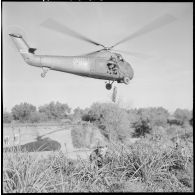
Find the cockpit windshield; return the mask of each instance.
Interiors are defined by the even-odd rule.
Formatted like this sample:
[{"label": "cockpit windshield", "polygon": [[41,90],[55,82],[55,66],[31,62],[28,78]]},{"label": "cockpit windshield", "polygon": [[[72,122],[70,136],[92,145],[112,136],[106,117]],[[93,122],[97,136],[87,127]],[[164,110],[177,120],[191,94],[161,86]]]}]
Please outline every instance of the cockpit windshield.
[{"label": "cockpit windshield", "polygon": [[119,54],[116,54],[118,59],[118,60],[123,62],[124,61],[123,57]]}]

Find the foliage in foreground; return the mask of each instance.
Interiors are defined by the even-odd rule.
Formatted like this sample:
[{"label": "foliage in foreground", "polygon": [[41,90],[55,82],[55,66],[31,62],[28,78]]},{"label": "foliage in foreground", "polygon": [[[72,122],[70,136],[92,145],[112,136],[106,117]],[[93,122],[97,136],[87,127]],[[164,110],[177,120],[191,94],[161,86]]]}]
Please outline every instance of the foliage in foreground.
[{"label": "foliage in foreground", "polygon": [[75,148],[92,148],[98,145],[105,145],[106,141],[104,137],[96,126],[90,123],[85,122],[81,122],[83,123],[77,124],[77,126],[74,126],[71,131],[72,143]]},{"label": "foliage in foreground", "polygon": [[193,159],[192,148],[189,144],[189,142],[180,142],[178,146],[176,147],[172,144],[164,146],[165,141],[156,141],[145,138],[132,145],[124,145],[117,143],[110,143],[108,152],[104,158],[103,167],[99,168],[95,165],[83,160],[79,159],[75,161],[66,158],[66,155],[61,152],[53,153],[46,158],[38,158],[38,155],[25,152],[23,152],[19,149],[10,153],[5,153],[3,156],[3,190],[5,193],[16,192],[118,192],[184,192],[193,191]]}]

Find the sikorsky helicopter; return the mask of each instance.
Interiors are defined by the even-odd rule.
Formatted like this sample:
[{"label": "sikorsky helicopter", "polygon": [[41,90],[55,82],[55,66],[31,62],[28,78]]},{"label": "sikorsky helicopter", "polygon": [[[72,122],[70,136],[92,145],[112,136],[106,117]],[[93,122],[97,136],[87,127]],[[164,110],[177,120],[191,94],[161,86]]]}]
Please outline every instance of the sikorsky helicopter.
[{"label": "sikorsky helicopter", "polygon": [[35,55],[36,49],[28,46],[28,45],[20,34],[9,34],[15,43],[19,51],[26,63],[33,66],[42,68],[43,72],[40,74],[43,78],[49,70],[53,70],[60,71],[77,75],[81,76],[94,78],[97,79],[101,79],[109,81],[106,85],[106,89],[110,90],[114,81],[121,83],[129,84],[130,80],[134,77],[134,72],[130,64],[126,61],[124,59],[121,54],[113,52],[114,51],[123,52],[131,55],[135,54],[132,52],[128,52],[117,50],[113,50],[114,47],[124,42],[149,32],[167,24],[177,19],[171,15],[167,14],[160,17],[148,24],[143,27],[134,33],[111,46],[107,47],[80,34],[72,30],[52,19],[49,19],[41,25],[47,28],[54,30],[61,33],[70,35],[74,37],[88,42],[97,46],[103,47],[102,49],[89,53],[78,56],[61,56],[39,55]]}]

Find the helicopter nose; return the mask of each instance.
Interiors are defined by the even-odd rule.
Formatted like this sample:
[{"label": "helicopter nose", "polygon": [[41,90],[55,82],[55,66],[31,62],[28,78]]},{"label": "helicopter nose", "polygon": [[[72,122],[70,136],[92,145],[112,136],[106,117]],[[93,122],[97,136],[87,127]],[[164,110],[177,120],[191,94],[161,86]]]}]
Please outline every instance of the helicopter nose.
[{"label": "helicopter nose", "polygon": [[129,76],[130,80],[132,80],[134,76],[134,72],[132,67],[129,62],[128,64],[127,62],[129,69]]}]

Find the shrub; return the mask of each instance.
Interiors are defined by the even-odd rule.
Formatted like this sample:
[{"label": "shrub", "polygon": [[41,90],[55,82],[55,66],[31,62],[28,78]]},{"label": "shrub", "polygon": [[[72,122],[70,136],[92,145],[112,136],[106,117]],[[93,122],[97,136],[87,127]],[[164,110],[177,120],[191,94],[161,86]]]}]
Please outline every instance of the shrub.
[{"label": "shrub", "polygon": [[[183,127],[181,126],[175,125],[169,126],[171,127],[166,128],[166,132],[170,139],[174,140],[181,139],[186,139],[190,138],[190,140],[193,136],[193,128],[188,124],[188,125]],[[190,141],[189,139],[188,141]]]},{"label": "shrub", "polygon": [[192,112],[186,109],[178,109],[180,108],[176,109],[174,113],[174,117],[179,121],[181,121],[179,122],[183,125],[185,122],[189,123],[192,118]]},{"label": "shrub", "polygon": [[67,104],[63,104],[58,102],[54,103],[56,102],[52,102],[48,104],[43,105],[45,106],[39,106],[39,111],[40,113],[44,113],[47,117],[50,120],[54,120],[63,119],[67,117],[71,110]]},{"label": "shrub", "polygon": [[128,116],[127,112],[123,109],[116,105],[111,103],[96,103],[91,106],[91,107],[87,115],[84,116],[83,119],[91,122],[95,124],[100,128],[103,135],[110,140],[112,139],[114,140],[118,140],[122,141],[128,136],[129,136],[131,130],[130,128]]},{"label": "shrub", "polygon": [[84,123],[79,125],[79,124],[75,127],[72,128],[71,133],[72,140],[73,144],[74,147],[79,148],[85,147],[89,148],[93,148],[95,146],[99,144],[104,146],[105,142],[103,135],[100,132],[100,131],[97,127],[92,124],[88,123]]},{"label": "shrub", "polygon": [[140,117],[139,118],[138,110],[136,109],[129,109],[131,110],[127,110],[127,112],[130,124],[133,124],[138,121]]},{"label": "shrub", "polygon": [[148,119],[146,119],[140,118],[137,122],[133,123],[132,127],[134,128],[134,132],[132,134],[133,137],[144,137],[147,135],[145,134],[150,134],[152,130],[151,126]]},{"label": "shrub", "polygon": [[72,140],[74,147],[79,148],[85,147],[86,146],[85,142],[85,138],[86,132],[82,127],[82,126],[80,127],[76,127],[71,130],[71,134]]},{"label": "shrub", "polygon": [[18,105],[15,105],[12,109],[12,113],[14,120],[19,120],[21,122],[25,122],[30,120],[30,117],[31,113],[36,111],[36,107],[31,104],[27,103],[22,103]]},{"label": "shrub", "polygon": [[78,107],[74,109],[74,112],[72,118],[75,120],[81,120],[84,114],[85,114],[85,110],[82,109]]},{"label": "shrub", "polygon": [[148,120],[151,125],[151,127],[158,126],[166,127],[165,126],[167,125],[167,121],[169,117],[169,114],[167,110],[161,107],[156,107],[158,108],[153,107],[155,108],[144,108],[138,109],[137,114],[145,120]]},{"label": "shrub", "polygon": [[3,111],[3,123],[11,123],[13,119],[13,118],[12,114],[6,111]]},{"label": "shrub", "polygon": [[29,122],[34,123],[40,122],[41,119],[40,114],[39,112],[35,111],[36,112],[31,112],[29,118]]}]

